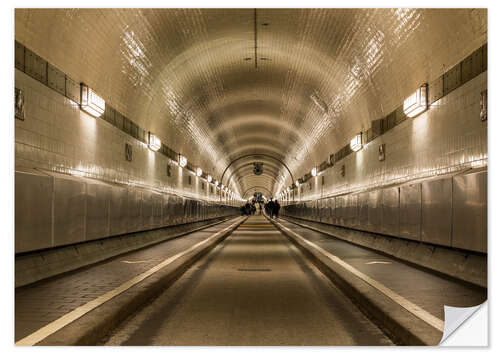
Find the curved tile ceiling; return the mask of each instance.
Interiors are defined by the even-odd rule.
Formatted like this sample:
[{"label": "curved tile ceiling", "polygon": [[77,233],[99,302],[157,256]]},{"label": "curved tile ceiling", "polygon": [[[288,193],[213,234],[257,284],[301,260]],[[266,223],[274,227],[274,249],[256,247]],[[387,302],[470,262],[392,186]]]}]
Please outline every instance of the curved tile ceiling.
[{"label": "curved tile ceiling", "polygon": [[[287,165],[295,177],[300,177],[347,143],[354,134],[369,127],[371,121],[392,111],[421,83],[434,79],[487,41],[487,10],[468,9],[91,9],[16,9],[15,14],[15,38],[78,81],[84,81],[97,91],[114,107],[145,129],[157,133],[161,140],[218,178],[233,160],[251,154],[265,154],[269,156],[247,157],[230,166],[225,177],[231,177],[241,195],[252,187],[264,187],[273,194],[293,180],[279,160]],[[252,175],[251,168],[238,169],[241,164],[263,161],[266,175]]]}]

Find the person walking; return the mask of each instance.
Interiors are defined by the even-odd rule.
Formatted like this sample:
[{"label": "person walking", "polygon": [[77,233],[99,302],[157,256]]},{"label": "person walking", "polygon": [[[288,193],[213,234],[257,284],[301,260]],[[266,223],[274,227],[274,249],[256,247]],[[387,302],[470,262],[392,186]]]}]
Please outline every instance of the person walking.
[{"label": "person walking", "polygon": [[273,218],[278,218],[279,211],[280,209],[280,205],[277,199],[273,202],[273,214]]}]

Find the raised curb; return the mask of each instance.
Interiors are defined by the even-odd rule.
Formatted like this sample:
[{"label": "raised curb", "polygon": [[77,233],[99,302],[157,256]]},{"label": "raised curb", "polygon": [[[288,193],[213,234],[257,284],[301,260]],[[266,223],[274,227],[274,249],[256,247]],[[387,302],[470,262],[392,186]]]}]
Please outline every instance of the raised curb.
[{"label": "raised curb", "polygon": [[336,226],[324,223],[316,222],[288,216],[282,218],[292,223],[348,242],[386,254],[399,259],[436,272],[452,278],[484,288],[487,288],[487,256],[479,253],[466,252],[415,241],[403,239]]},{"label": "raised curb", "polygon": [[270,221],[301,250],[305,253],[320,270],[337,286],[367,315],[382,329],[388,334],[395,343],[403,345],[437,345],[441,340],[443,332],[436,329],[417,317],[388,297],[370,285],[327,257],[319,251],[307,245],[284,228],[281,224],[273,220]]},{"label": "raised curb", "polygon": [[187,270],[192,264],[222,241],[241,225],[246,219],[246,217],[236,221],[228,230],[222,233],[217,233],[208,241],[198,247],[193,251],[177,259],[170,264],[124,292],[101,305],[44,339],[36,345],[53,346],[84,345],[88,346],[98,344],[109,332],[146,303],[160,294]]},{"label": "raised curb", "polygon": [[221,217],[208,220],[138,232],[125,234],[77,244],[30,253],[18,255],[15,259],[15,284],[16,288],[65,273],[109,259],[117,256],[173,239],[225,222],[235,216]]}]

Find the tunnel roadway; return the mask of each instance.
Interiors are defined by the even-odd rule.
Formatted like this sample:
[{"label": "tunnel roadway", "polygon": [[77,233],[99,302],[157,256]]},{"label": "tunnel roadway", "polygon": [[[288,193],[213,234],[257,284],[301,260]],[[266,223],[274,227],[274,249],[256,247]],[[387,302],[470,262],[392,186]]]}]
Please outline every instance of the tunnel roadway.
[{"label": "tunnel roadway", "polygon": [[180,279],[144,309],[130,318],[108,337],[105,345],[391,345],[391,341],[378,327],[365,316],[270,223],[263,216],[255,216],[248,219],[222,243],[210,253],[199,261]]}]

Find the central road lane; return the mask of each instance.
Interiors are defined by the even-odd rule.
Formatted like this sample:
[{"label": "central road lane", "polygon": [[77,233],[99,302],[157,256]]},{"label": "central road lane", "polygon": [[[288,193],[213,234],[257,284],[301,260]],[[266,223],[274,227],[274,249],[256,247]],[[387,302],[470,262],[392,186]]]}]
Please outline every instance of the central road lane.
[{"label": "central road lane", "polygon": [[391,341],[369,320],[277,230],[263,216],[251,217],[220,245],[195,264],[175,283],[160,296],[139,312],[132,316],[110,335],[105,345],[391,345]]}]

